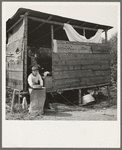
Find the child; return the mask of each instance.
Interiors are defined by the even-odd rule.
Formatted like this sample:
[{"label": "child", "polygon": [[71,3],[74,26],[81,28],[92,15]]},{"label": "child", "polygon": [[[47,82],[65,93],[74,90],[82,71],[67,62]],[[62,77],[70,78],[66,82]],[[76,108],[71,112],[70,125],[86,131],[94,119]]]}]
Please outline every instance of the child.
[{"label": "child", "polygon": [[[41,75],[39,74],[39,70],[38,65],[36,65],[32,67],[32,72],[28,77],[29,91],[30,95],[31,94],[33,86],[34,85],[41,85],[43,88],[43,81]],[[49,103],[48,99],[46,99],[45,104],[45,108],[51,109],[49,105]],[[49,75],[49,72],[45,72],[44,77],[43,77],[44,79],[47,75],[48,73]]]},{"label": "child", "polygon": [[39,70],[38,66],[33,66],[32,68],[32,72],[29,76],[28,79],[28,83],[31,88],[33,88],[33,85],[41,85],[43,88],[43,81],[40,74],[39,75]]}]

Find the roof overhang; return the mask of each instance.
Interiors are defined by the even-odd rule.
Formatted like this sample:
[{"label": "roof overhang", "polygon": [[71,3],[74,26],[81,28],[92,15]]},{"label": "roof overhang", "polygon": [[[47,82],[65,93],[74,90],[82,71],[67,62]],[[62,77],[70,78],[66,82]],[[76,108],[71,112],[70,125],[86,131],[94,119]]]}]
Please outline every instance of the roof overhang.
[{"label": "roof overhang", "polygon": [[112,28],[113,28],[113,27],[105,25],[98,24],[84,21],[74,19],[70,18],[63,17],[51,14],[41,12],[32,10],[31,9],[21,8],[20,8],[11,18],[7,20],[6,24],[7,26],[7,30],[9,30],[14,23],[15,25],[15,21],[16,22],[20,19],[21,15],[25,15],[23,14],[28,13],[28,16],[31,17],[40,19],[49,20],[50,17],[51,19],[51,21],[62,23],[65,23],[70,22],[71,25],[87,28],[98,29],[108,30]]},{"label": "roof overhang", "polygon": [[[37,45],[42,45],[42,44],[46,45],[50,45],[51,41],[51,25],[53,25],[54,37],[55,39],[60,40],[68,40],[64,30],[63,31],[63,27],[64,23],[68,23],[72,25],[79,34],[83,35],[84,30],[85,28],[85,34],[86,38],[92,37],[98,29],[102,29],[105,31],[109,30],[110,29],[114,27],[104,25],[87,22],[73,19],[72,18],[68,18],[55,15],[32,10],[23,8],[20,8],[11,18],[7,20],[6,25],[6,27],[7,33],[11,31],[23,18],[23,17],[27,16],[28,18],[28,44]],[[90,33],[89,31],[90,29]]]}]

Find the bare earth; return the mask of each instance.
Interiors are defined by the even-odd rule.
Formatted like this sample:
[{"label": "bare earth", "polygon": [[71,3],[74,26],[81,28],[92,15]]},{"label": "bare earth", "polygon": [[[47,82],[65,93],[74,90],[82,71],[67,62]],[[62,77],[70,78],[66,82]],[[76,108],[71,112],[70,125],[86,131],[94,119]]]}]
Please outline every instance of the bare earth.
[{"label": "bare earth", "polygon": [[[29,114],[27,110],[19,113],[12,113],[10,112],[6,114],[6,119],[9,120],[81,120],[79,121],[86,120],[99,120],[97,121],[104,120],[117,120],[117,110],[116,106],[113,106],[109,108],[104,107],[102,108],[85,108],[83,107],[79,108],[79,107],[77,108],[73,106],[69,106],[70,107],[69,111],[63,104],[60,104],[62,108],[63,109],[58,110],[58,111],[54,109],[55,110],[45,110],[45,111],[44,115],[33,115],[33,116]],[[64,109],[65,107],[65,111]]]},{"label": "bare earth", "polygon": [[25,110],[19,109],[14,112],[10,112],[10,109],[8,108],[6,108],[6,120],[43,120],[73,120],[80,121],[87,120],[85,121],[93,120],[91,121],[99,120],[97,121],[104,120],[113,120],[111,121],[117,120],[117,95],[116,97],[117,90],[112,88],[111,91],[111,97],[110,101],[104,99],[102,100],[98,103],[86,106],[75,106],[67,105],[59,103],[52,103],[52,109],[45,110],[43,115],[35,114],[37,115],[30,115],[27,109]]}]

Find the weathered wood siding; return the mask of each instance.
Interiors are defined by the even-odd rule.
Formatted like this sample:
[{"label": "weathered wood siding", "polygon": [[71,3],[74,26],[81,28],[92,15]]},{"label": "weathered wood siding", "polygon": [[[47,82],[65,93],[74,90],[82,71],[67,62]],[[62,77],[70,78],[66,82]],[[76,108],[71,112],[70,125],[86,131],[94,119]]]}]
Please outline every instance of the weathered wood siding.
[{"label": "weathered wood siding", "polygon": [[54,84],[54,88],[57,89],[73,88],[81,87],[85,87],[93,85],[97,85],[101,84],[110,83],[110,74],[111,74],[110,70],[109,61],[110,59],[109,48],[107,45],[103,44],[82,43],[76,42],[60,41],[56,41],[56,47],[54,46],[57,50],[55,49],[52,55],[52,75],[53,73],[52,83]]},{"label": "weathered wood siding", "polygon": [[6,46],[6,85],[12,88],[19,89],[19,90],[23,90],[23,52],[24,46],[23,42],[24,28],[24,23],[23,21],[19,23],[13,30],[11,36],[9,33],[8,42]]},{"label": "weathered wood siding", "polygon": [[[22,54],[23,56],[22,52],[20,52],[20,56],[16,56],[15,58],[15,56],[11,56],[8,54],[7,53],[6,66],[6,85],[10,87],[23,90],[23,60],[22,56],[23,58]],[[16,49],[13,49],[15,48],[11,49],[11,53]],[[13,43],[13,47],[15,46],[13,42],[12,45]]]}]

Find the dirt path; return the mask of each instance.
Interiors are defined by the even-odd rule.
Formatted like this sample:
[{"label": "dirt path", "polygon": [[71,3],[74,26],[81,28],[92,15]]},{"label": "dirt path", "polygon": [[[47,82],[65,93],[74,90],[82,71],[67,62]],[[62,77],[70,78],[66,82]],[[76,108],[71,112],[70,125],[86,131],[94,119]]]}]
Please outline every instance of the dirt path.
[{"label": "dirt path", "polygon": [[61,105],[61,106],[60,110],[57,111],[56,109],[52,110],[45,110],[45,111],[44,115],[32,116],[26,111],[27,112],[13,113],[7,113],[6,115],[6,119],[9,120],[74,120],[81,121],[86,120],[88,121],[92,120],[92,121],[96,120],[100,121],[101,120],[117,120],[117,110],[116,106],[113,106],[109,108],[98,108],[92,109],[94,108],[88,108],[80,107],[82,108],[77,107],[77,108],[69,106],[68,105],[67,110],[65,105]]},{"label": "dirt path", "polygon": [[110,109],[102,110],[95,110],[79,111],[75,111],[61,112],[55,113],[57,114],[49,113],[47,112],[42,118],[42,120],[79,120],[81,121],[86,120],[90,121],[88,120],[99,120],[97,121],[102,120],[117,120],[117,110],[112,108],[108,108]]}]

